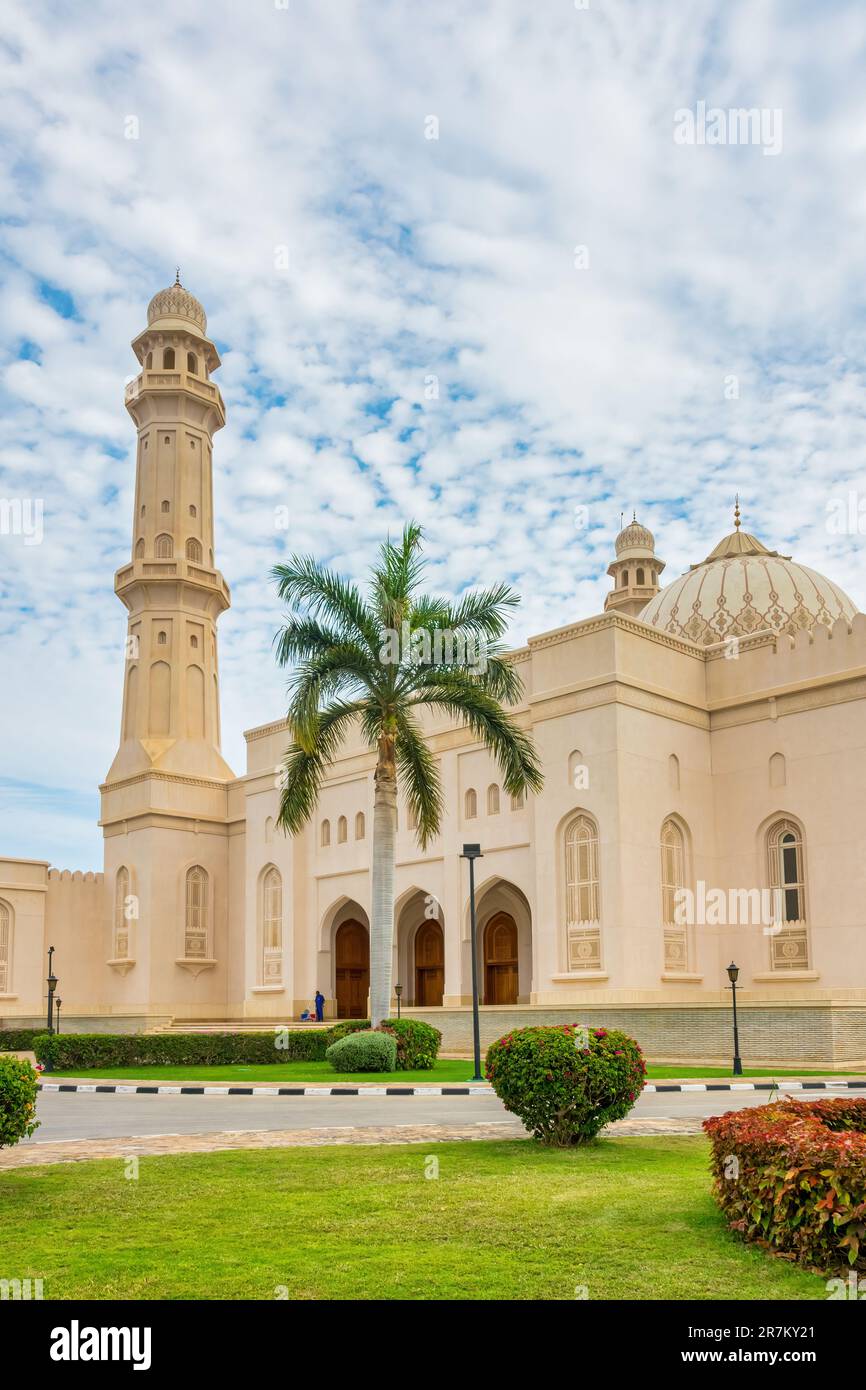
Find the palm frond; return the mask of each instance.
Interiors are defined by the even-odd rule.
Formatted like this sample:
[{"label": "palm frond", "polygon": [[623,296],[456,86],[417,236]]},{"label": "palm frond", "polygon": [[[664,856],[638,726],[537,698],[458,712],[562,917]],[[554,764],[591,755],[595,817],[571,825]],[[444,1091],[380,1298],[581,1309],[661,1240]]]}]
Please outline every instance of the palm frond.
[{"label": "palm frond", "polygon": [[454,717],[467,724],[477,738],[490,748],[501,770],[506,791],[515,796],[526,790],[539,791],[543,784],[543,776],[538,756],[531,739],[502,708],[498,701],[476,682],[457,671],[438,673],[438,679],[425,684],[410,703],[443,708]]},{"label": "palm frond", "polygon": [[363,713],[363,702],[346,703],[336,702],[318,716],[316,736],[308,748],[295,741],[287,751],[283,763],[277,824],[286,833],[298,833],[313,814],[318,801],[322,781],[328,766],[332,762],[351,720]]},{"label": "palm frond", "polygon": [[287,603],[294,616],[300,610],[314,620],[323,620],[338,631],[341,638],[363,643],[372,652],[378,652],[381,644],[379,625],[357,586],[329,570],[309,556],[292,556],[288,562],[274,566],[270,574],[276,580],[279,597]]},{"label": "palm frond", "polygon": [[398,777],[403,787],[406,803],[416,823],[416,836],[422,849],[426,849],[429,842],[439,831],[443,812],[443,800],[438,765],[418,723],[406,709],[400,709],[397,714],[397,739],[396,750]]}]

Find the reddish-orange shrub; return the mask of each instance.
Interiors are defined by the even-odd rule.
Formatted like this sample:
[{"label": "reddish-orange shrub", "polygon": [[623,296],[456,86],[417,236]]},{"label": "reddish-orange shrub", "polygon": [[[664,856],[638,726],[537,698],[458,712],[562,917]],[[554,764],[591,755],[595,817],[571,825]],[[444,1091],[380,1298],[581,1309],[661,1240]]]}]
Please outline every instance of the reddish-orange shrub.
[{"label": "reddish-orange shrub", "polygon": [[787,1099],[756,1108],[745,1109],[705,1120],[703,1126],[711,1141],[714,1194],[731,1228],[743,1236],[804,1265],[830,1271],[843,1266],[866,1270],[866,1098],[832,1097],[811,1102]]}]

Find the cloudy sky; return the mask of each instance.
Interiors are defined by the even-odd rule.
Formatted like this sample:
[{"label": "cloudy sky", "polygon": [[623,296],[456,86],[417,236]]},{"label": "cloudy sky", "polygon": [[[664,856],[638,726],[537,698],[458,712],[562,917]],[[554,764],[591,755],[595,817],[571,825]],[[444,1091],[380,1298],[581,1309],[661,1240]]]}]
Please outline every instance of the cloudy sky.
[{"label": "cloudy sky", "polygon": [[[452,591],[507,576],[523,596],[513,641],[599,611],[620,513],[633,509],[653,528],[671,580],[730,530],[733,493],[739,489],[746,529],[834,578],[865,608],[864,536],[827,529],[828,502],[865,493],[866,10],[861,3],[713,0],[436,0],[152,0],[143,6],[22,2],[6,6],[0,105],[3,120],[0,499],[44,502],[44,539],[0,533],[0,854],[46,858],[64,868],[101,867],[97,788],[118,740],[125,613],[112,591],[113,571],[130,557],[134,430],[121,401],[149,298],[181,269],[183,281],[204,303],[220,353],[228,423],[216,442],[217,557],[234,597],[220,625],[224,753],[237,772],[244,769],[243,729],[281,715],[285,684],[270,655],[279,613],[267,572],[285,551],[309,551],[360,579],[385,533],[413,516],[427,529],[431,584]],[[765,136],[748,143],[680,143],[681,115],[706,109],[766,111]],[[288,508],[289,529],[275,527],[276,508]]]}]

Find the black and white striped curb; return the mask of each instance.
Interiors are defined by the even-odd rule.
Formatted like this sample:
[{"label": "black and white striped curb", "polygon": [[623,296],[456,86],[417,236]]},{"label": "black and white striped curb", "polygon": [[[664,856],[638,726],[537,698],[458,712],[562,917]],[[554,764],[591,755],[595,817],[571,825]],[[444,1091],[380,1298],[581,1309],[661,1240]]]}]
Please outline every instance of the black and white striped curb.
[{"label": "black and white striped curb", "polygon": [[[495,1094],[489,1085],[400,1087],[358,1086],[326,1086],[270,1087],[265,1085],[245,1086],[150,1085],[47,1082],[43,1080],[39,1087],[46,1092],[164,1095],[232,1095],[277,1097],[418,1096],[481,1096]],[[646,1084],[641,1094],[685,1092],[785,1092],[793,1090],[811,1091],[855,1089],[866,1089],[866,1080],[812,1081],[788,1080],[784,1078],[779,1081],[728,1083],[696,1083]]]}]

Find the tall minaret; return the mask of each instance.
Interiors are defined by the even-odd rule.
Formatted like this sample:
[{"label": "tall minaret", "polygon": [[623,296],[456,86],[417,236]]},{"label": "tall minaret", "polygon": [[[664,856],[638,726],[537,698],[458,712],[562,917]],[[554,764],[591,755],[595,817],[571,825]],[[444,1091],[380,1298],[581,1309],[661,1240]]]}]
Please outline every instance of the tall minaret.
[{"label": "tall minaret", "polygon": [[221,393],[209,376],[220,365],[216,348],[207,336],[205,310],[180,283],[179,274],[173,285],[155,295],[148,306],[147,326],[132,343],[142,371],[126,388],[125,403],[138,431],[131,560],[115,573],[115,590],[128,612],[120,745],[101,790],[101,819],[105,844],[106,964],[117,976],[107,995],[113,1007],[128,1009],[131,1015],[225,1017],[229,959],[229,789],[234,777],[221,754],[216,620],[230,605],[228,586],[215,565],[211,438],[226,422]]},{"label": "tall minaret", "polygon": [[126,388],[126,406],[138,429],[136,477],[131,562],[116,572],[114,588],[129,613],[120,746],[108,775],[107,783],[150,769],[221,778],[233,776],[221,757],[216,620],[230,604],[229,590],[214,561],[212,437],[226,422],[221,393],[209,376],[221,361],[207,334],[204,307],[180,284],[179,273],[174,285],[156,294],[147,308],[148,326],[132,343],[143,370]]}]

